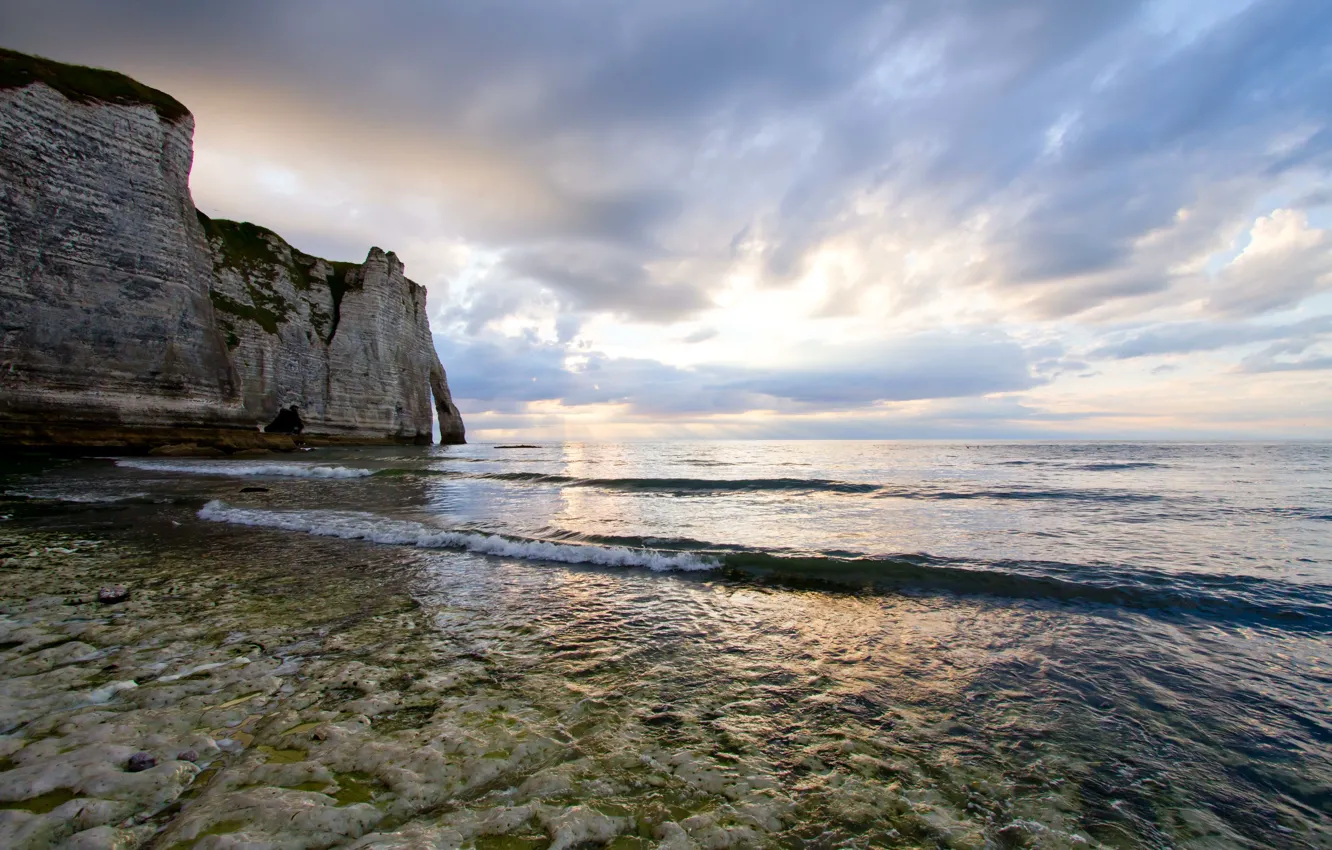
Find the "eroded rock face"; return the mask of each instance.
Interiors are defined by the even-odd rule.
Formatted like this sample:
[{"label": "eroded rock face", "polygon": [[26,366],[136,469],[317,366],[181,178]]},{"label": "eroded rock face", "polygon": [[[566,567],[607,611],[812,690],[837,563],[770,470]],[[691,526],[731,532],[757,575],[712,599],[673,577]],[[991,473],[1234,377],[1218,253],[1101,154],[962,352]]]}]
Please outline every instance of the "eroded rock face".
[{"label": "eroded rock face", "polygon": [[188,191],[193,119],[166,122],[152,108],[79,105],[43,84],[0,91],[0,268],[0,416],[9,421],[62,422],[70,425],[108,423],[240,424],[244,421],[236,393],[238,378],[214,321],[207,291],[212,267]]},{"label": "eroded rock face", "polygon": [[266,423],[291,406],[299,408],[306,435],[354,439],[368,434],[406,442],[430,443],[433,391],[444,442],[463,442],[463,427],[434,350],[426,310],[426,289],[405,278],[403,265],[394,254],[372,248],[363,264],[334,263],[298,252],[273,232],[248,224],[211,220],[201,215],[214,269],[210,301],[238,376],[238,392],[245,410],[257,412]]},{"label": "eroded rock face", "polygon": [[[267,447],[260,430],[284,408],[299,407],[307,440],[431,442],[433,396],[444,442],[463,442],[463,426],[432,344],[423,288],[408,280],[397,256],[372,248],[363,264],[333,263],[298,252],[274,233],[253,225],[211,220],[195,211],[188,188],[194,121],[183,108],[163,109],[159,94],[105,71],[110,86],[85,97],[62,86],[57,63],[40,63],[53,85],[21,74],[34,60],[3,50],[0,57],[0,150],[0,441],[38,445],[102,445],[147,448],[165,443],[195,442],[231,448]],[[159,97],[156,103],[105,94],[130,85]]]}]

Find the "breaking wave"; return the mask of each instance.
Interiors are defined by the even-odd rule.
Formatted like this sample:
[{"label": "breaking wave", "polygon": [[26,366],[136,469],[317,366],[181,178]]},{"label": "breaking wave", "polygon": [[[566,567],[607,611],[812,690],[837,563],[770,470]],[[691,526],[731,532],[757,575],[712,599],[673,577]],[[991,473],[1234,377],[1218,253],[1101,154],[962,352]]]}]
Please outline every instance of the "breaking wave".
[{"label": "breaking wave", "polygon": [[51,501],[84,504],[94,504],[139,501],[153,502],[158,501],[150,498],[149,494],[140,492],[119,494],[110,494],[106,493],[20,490],[8,490],[3,493],[4,497],[30,500]]},{"label": "breaking wave", "polygon": [[233,507],[215,499],[197,513],[204,520],[396,545],[455,550],[528,560],[671,571],[715,570],[732,579],[787,585],[880,592],[921,591],[1101,605],[1145,611],[1180,613],[1212,619],[1262,621],[1290,628],[1325,630],[1332,628],[1332,586],[1299,584],[1253,577],[1161,572],[1135,567],[1016,561],[973,562],[922,555],[872,556],[812,554],[719,545],[696,540],[619,537],[569,542],[513,537],[484,532],[447,530],[363,512],[325,511],[280,511]]},{"label": "breaking wave", "polygon": [[317,479],[347,479],[367,477],[375,474],[376,470],[350,467],[293,463],[218,461],[166,461],[131,459],[116,459],[117,466],[148,471],[240,477],[269,476]]},{"label": "breaking wave", "polygon": [[641,567],[658,571],[678,570],[687,571],[712,569],[718,565],[715,559],[691,553],[667,553],[654,550],[558,543],[475,532],[436,529],[416,522],[393,519],[362,512],[318,511],[276,511],[235,508],[214,499],[199,511],[199,518],[211,521],[303,532],[315,535],[425,548],[458,549],[480,554],[565,563],[623,567]]}]

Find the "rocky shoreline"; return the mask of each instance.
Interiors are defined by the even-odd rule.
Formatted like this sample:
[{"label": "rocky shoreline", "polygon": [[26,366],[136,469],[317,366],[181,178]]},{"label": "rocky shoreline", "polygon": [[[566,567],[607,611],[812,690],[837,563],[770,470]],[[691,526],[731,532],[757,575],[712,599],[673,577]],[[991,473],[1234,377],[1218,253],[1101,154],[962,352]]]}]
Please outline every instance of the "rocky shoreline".
[{"label": "rocky shoreline", "polygon": [[[732,764],[686,751],[597,752],[605,705],[566,690],[553,705],[534,705],[508,690],[484,657],[446,645],[392,567],[362,565],[359,580],[344,569],[238,568],[220,575],[209,557],[192,564],[84,532],[31,529],[0,522],[0,571],[8,584],[0,618],[0,845],[11,848],[459,847],[564,849],[589,843],[625,848],[751,845],[780,826],[793,803],[762,775],[744,775]],[[128,598],[111,605],[98,600],[98,589],[122,581]],[[643,796],[647,805],[631,809],[615,801],[624,796]],[[312,551],[305,558],[328,565],[327,553]],[[302,604],[317,584],[318,606]]]}]

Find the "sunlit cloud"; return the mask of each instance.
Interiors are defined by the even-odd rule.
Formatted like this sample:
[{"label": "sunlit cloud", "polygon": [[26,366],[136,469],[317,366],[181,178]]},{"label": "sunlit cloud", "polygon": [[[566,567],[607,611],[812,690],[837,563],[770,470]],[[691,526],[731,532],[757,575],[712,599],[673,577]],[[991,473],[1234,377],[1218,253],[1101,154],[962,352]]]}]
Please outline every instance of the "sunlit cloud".
[{"label": "sunlit cloud", "polygon": [[1332,436],[1332,269],[1332,64],[1332,5],[1285,0],[854,2],[564,4],[387,2],[180,4],[0,0],[0,29],[11,47],[124,70],[181,98],[197,118],[194,199],[210,215],[259,221],[310,253],[359,261],[371,245],[394,250],[428,289],[435,337],[472,434],[482,438],[559,437]]}]

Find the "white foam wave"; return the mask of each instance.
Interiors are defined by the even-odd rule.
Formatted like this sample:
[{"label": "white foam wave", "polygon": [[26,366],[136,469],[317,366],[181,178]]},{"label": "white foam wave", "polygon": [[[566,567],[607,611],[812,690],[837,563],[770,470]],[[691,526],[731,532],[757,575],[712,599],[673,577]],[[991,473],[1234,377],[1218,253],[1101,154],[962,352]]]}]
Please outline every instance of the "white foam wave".
[{"label": "white foam wave", "polygon": [[74,503],[108,503],[143,498],[147,498],[149,494],[140,492],[117,494],[86,492],[70,492],[35,490],[11,490],[4,493],[8,496],[16,496],[31,499],[67,502]]},{"label": "white foam wave", "polygon": [[193,474],[243,477],[258,476],[271,476],[322,479],[345,479],[366,477],[374,474],[374,470],[361,468],[294,463],[255,463],[219,460],[215,461],[163,461],[132,459],[116,459],[117,466],[150,471],[163,471]]},{"label": "white foam wave", "polygon": [[206,504],[197,514],[201,519],[242,525],[298,531],[321,536],[366,540],[378,543],[433,548],[461,549],[474,553],[553,562],[623,567],[641,567],[659,571],[695,571],[715,568],[718,564],[712,559],[689,553],[673,553],[623,547],[567,544],[536,540],[517,540],[491,534],[435,529],[416,522],[397,520],[362,512],[312,511],[276,511],[236,508],[215,500]]}]

